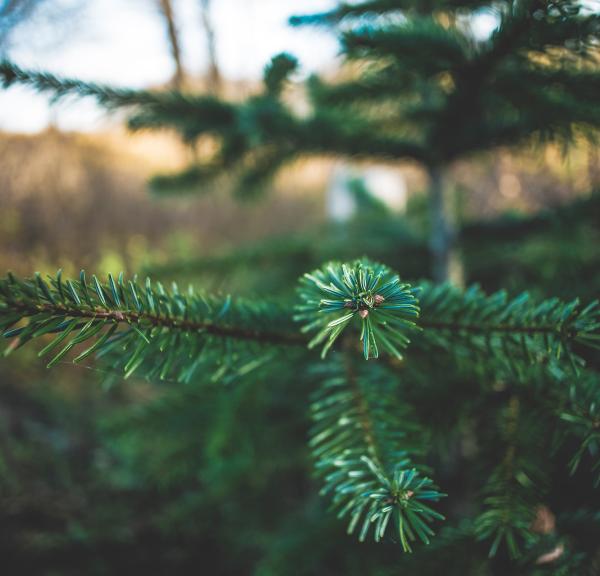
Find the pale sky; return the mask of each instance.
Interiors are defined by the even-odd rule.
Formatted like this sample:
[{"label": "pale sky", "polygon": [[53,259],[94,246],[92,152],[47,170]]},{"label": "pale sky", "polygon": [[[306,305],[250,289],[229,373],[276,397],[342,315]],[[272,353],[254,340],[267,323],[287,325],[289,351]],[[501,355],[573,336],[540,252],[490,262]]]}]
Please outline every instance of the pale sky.
[{"label": "pale sky", "polygon": [[[55,24],[42,20],[18,29],[8,54],[11,60],[23,67],[49,71],[62,75],[120,86],[143,87],[163,83],[171,77],[173,69],[163,21],[157,10],[157,0],[52,0],[49,5],[77,5],[81,7],[75,16]],[[213,0],[213,19],[216,31],[218,59],[224,75],[231,79],[255,79],[260,77],[264,66],[272,56],[282,51],[291,52],[300,59],[302,74],[325,71],[335,66],[339,47],[334,35],[322,29],[310,27],[292,28],[286,24],[290,15],[317,12],[333,8],[338,0]],[[117,121],[89,100],[72,100],[51,106],[47,97],[17,86],[6,91],[0,89],[0,131],[34,132],[45,128],[50,121],[65,130],[97,130]],[[186,70],[200,74],[206,67],[206,48],[200,23],[199,0],[174,0],[182,40]],[[497,16],[482,11],[471,23],[476,36],[485,37],[497,26]],[[600,0],[585,0],[588,10],[599,11]]]},{"label": "pale sky", "polygon": [[[120,86],[141,87],[164,82],[170,78],[173,68],[162,20],[156,9],[157,0],[84,0],[82,10],[76,16],[53,28],[46,24],[35,23],[24,27],[15,34],[15,42],[9,52],[10,59],[22,67],[51,71],[58,74]],[[226,78],[259,78],[271,55],[287,50],[299,58],[304,74],[328,69],[335,65],[338,47],[335,37],[325,31],[308,27],[297,30],[286,25],[290,14],[317,12],[335,6],[335,0],[214,0],[213,16],[217,37],[217,49],[220,66]],[[46,96],[34,94],[28,89],[13,87],[7,91],[0,90],[0,130],[26,132],[33,132],[43,129],[51,119],[61,128],[69,130],[94,130],[104,127],[112,119],[89,100],[65,102],[51,107]],[[175,0],[186,66],[189,71],[200,74],[206,65],[206,54],[197,0]],[[61,0],[71,4],[74,0]]]}]

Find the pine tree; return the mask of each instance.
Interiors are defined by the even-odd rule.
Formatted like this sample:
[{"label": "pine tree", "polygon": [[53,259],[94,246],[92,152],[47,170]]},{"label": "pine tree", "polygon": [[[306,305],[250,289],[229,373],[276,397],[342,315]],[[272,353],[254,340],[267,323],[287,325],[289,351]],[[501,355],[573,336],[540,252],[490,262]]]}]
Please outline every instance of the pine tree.
[{"label": "pine tree", "polygon": [[[283,102],[284,83],[299,65],[294,56],[279,54],[265,70],[265,92],[238,104],[211,97],[112,90],[104,87],[24,71],[6,62],[0,69],[5,84],[21,82],[62,95],[77,93],[94,96],[104,105],[134,108],[129,122],[132,129],[174,127],[188,143],[208,138],[217,140],[216,151],[178,175],[156,178],[151,184],[156,190],[192,190],[219,174],[238,174],[240,193],[247,195],[262,188],[264,183],[281,165],[301,154],[342,154],[347,156],[416,161],[427,171],[430,184],[432,275],[438,281],[447,279],[450,254],[455,235],[448,211],[448,167],[458,159],[483,151],[534,139],[572,141],[578,131],[597,128],[600,120],[596,99],[600,84],[597,65],[600,16],[580,0],[504,0],[497,2],[473,0],[437,0],[429,2],[405,0],[370,0],[342,5],[330,12],[291,19],[293,25],[317,24],[338,27],[342,51],[355,70],[349,80],[332,84],[313,79],[309,83],[312,111],[307,115],[299,115]],[[471,28],[472,17],[484,9],[497,14],[499,24],[489,38],[478,39]]]},{"label": "pine tree", "polygon": [[[504,292],[488,295],[475,287],[463,292],[448,285],[423,284],[411,287],[385,266],[364,260],[344,264],[332,262],[302,277],[295,302],[218,297],[188,289],[109,276],[105,283],[82,272],[78,280],[65,280],[60,272],[53,277],[22,280],[10,274],[0,282],[0,322],[11,352],[33,340],[45,340],[39,355],[49,357],[49,367],[71,354],[76,364],[93,355],[128,378],[134,374],[181,383],[249,378],[260,369],[292,361],[302,367],[306,380],[316,386],[310,400],[312,426],[309,443],[323,495],[330,499],[332,510],[360,540],[393,541],[408,553],[420,542],[447,549],[462,539],[487,542],[491,566],[534,567],[546,563],[565,571],[593,565],[598,546],[582,539],[576,517],[582,511],[569,500],[556,497],[564,487],[565,446],[570,473],[585,470],[587,513],[594,513],[594,488],[600,481],[598,454],[598,381],[594,371],[583,370],[586,358],[595,366],[591,350],[599,348],[600,316],[597,303],[562,302],[554,299],[533,303],[526,293],[510,300]],[[443,494],[434,480],[450,439],[459,436],[453,416],[479,429],[477,458],[461,456],[459,465],[470,486]],[[475,388],[451,407],[452,417],[432,417],[449,391],[431,381],[433,367],[454,371],[466,380],[475,379]],[[548,529],[543,518],[557,516]]]}]

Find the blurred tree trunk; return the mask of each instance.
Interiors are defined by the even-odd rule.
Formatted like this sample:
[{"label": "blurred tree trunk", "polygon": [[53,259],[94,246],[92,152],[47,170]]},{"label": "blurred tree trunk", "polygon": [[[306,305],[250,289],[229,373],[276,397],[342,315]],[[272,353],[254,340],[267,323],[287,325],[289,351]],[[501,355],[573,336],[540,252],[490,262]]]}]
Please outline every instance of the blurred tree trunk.
[{"label": "blurred tree trunk", "polygon": [[182,58],[179,37],[175,21],[173,6],[171,0],[158,0],[160,10],[165,20],[170,46],[172,56],[175,66],[175,73],[172,81],[175,88],[181,89],[185,78],[185,75],[182,63]]},{"label": "blurred tree trunk", "polygon": [[430,234],[430,249],[432,256],[432,276],[435,282],[441,283],[450,280],[451,264],[455,238],[455,233],[448,205],[448,196],[445,184],[443,167],[434,165],[428,168],[429,186],[429,200],[430,222],[431,229]]},{"label": "blurred tree trunk", "polygon": [[209,62],[207,78],[208,82],[208,87],[211,92],[215,94],[220,93],[222,85],[222,79],[217,59],[215,32],[210,12],[211,0],[200,0],[202,24],[205,31],[207,46],[207,50]]}]

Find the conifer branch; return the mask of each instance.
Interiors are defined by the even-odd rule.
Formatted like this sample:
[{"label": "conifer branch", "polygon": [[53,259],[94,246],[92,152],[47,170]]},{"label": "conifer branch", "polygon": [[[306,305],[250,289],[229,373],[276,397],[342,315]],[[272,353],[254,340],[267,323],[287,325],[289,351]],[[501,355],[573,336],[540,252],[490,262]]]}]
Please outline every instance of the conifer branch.
[{"label": "conifer branch", "polygon": [[[521,420],[521,407],[519,397],[515,394],[510,397],[506,406],[499,416],[499,424],[501,435],[500,444],[503,448],[503,457],[491,474],[484,488],[483,510],[475,521],[474,528],[477,539],[491,541],[489,552],[490,557],[496,556],[501,545],[505,545],[512,560],[522,555],[522,545],[533,542],[535,536],[531,529],[535,514],[535,505],[539,503],[541,489],[534,476],[536,468],[531,458],[519,453],[520,442],[525,433]],[[493,457],[497,458],[498,441],[494,445]]]},{"label": "conifer branch", "polygon": [[420,70],[427,76],[451,69],[459,68],[467,63],[469,53],[467,39],[457,31],[443,27],[433,17],[415,18],[403,24],[385,27],[360,27],[345,33],[342,38],[343,48],[350,58],[358,58],[385,59],[394,58],[394,63],[398,70],[402,69],[404,62],[411,62],[412,74]]},{"label": "conifer branch", "polygon": [[408,333],[415,328],[420,309],[414,292],[409,285],[401,283],[399,277],[384,265],[372,263],[367,260],[357,260],[349,265],[333,262],[302,277],[299,292],[302,303],[296,307],[297,313],[294,319],[304,322],[303,333],[317,332],[308,345],[312,347],[323,344],[322,353],[323,358],[346,327],[357,317],[360,321],[361,330],[360,337],[365,359],[379,357],[379,343],[390,353],[398,358],[403,357],[400,351],[409,344]]},{"label": "conifer branch", "polygon": [[574,438],[578,440],[579,446],[569,462],[572,475],[576,472],[583,461],[589,462],[591,470],[594,476],[594,484],[596,488],[600,487],[600,379],[596,373],[589,373],[576,380],[569,383],[561,381],[560,386],[568,386],[568,399],[559,412],[559,417],[564,426],[564,438]]},{"label": "conifer branch", "polygon": [[[331,110],[321,110],[306,118],[297,118],[277,100],[277,83],[284,81],[285,77],[273,77],[289,70],[279,71],[279,65],[268,69],[267,81],[274,84],[264,94],[238,105],[211,96],[195,95],[172,91],[166,92],[118,89],[90,82],[61,78],[51,74],[24,70],[12,63],[5,61],[0,63],[0,82],[6,87],[16,83],[29,86],[38,91],[51,93],[58,99],[69,96],[94,98],[102,105],[110,109],[129,108],[132,112],[129,121],[130,128],[136,130],[151,128],[171,128],[179,132],[185,141],[192,142],[205,134],[216,135],[221,141],[220,151],[200,166],[191,167],[182,179],[188,189],[196,182],[200,183],[224,170],[238,167],[242,175],[247,171],[251,173],[248,178],[257,180],[256,161],[267,149],[267,161],[276,159],[274,168],[299,153],[310,154],[336,153],[360,157],[375,157],[404,158],[422,160],[427,152],[418,142],[410,138],[385,135],[374,135],[370,124],[358,118],[350,119]],[[269,171],[263,161],[257,172],[264,174]]]},{"label": "conifer branch", "polygon": [[304,339],[299,336],[295,338],[292,334],[248,329],[235,326],[225,325],[209,322],[187,320],[176,317],[162,317],[157,315],[140,313],[130,311],[94,309],[84,310],[48,304],[32,304],[24,302],[11,302],[11,309],[22,314],[23,318],[33,317],[39,314],[46,314],[58,317],[87,319],[111,322],[115,324],[147,324],[152,327],[187,332],[198,332],[221,338],[229,338],[237,340],[245,340],[274,345],[300,345],[304,343]]},{"label": "conifer branch", "polygon": [[311,409],[314,424],[309,444],[315,457],[317,473],[325,482],[321,494],[331,494],[333,507],[338,513],[339,518],[349,517],[348,533],[353,533],[360,525],[359,540],[364,541],[372,527],[375,541],[380,541],[386,534],[389,527],[398,538],[405,552],[412,552],[412,542],[418,538],[428,544],[433,532],[428,524],[434,520],[442,520],[443,516],[431,509],[425,502],[436,501],[443,497],[430,480],[420,474],[411,461],[411,447],[406,432],[409,419],[402,406],[394,403],[393,384],[389,374],[371,370],[367,376],[363,370],[354,365],[355,359],[352,353],[345,351],[343,360],[321,370],[319,375],[324,378],[319,390],[314,394]]},{"label": "conifer branch", "polygon": [[583,307],[577,299],[567,303],[554,298],[537,303],[532,302],[528,293],[524,293],[510,300],[504,290],[488,296],[476,284],[464,292],[449,285],[436,285],[425,283],[419,295],[421,313],[418,324],[423,330],[419,336],[421,341],[448,349],[451,343],[447,338],[452,334],[451,347],[456,351],[459,344],[509,360],[539,361],[541,355],[558,360],[564,355],[575,369],[583,362],[574,352],[574,346],[600,347],[600,310],[597,300]]},{"label": "conifer branch", "polygon": [[0,85],[7,88],[15,84],[28,86],[38,92],[49,92],[55,100],[71,96],[76,97],[92,97],[101,105],[109,109],[122,108],[129,108],[139,113],[132,117],[131,124],[132,129],[169,126],[177,128],[184,136],[191,131],[195,134],[214,130],[225,125],[229,125],[235,120],[235,110],[233,106],[213,96],[189,94],[172,90],[167,91],[139,90],[112,87],[102,84],[60,77],[50,73],[25,70],[13,63],[5,60],[0,62]]},{"label": "conifer branch", "polygon": [[358,319],[360,323],[360,337],[365,358],[377,358],[380,346],[399,359],[412,338],[418,346],[437,346],[457,355],[466,348],[511,361],[538,362],[542,356],[559,360],[563,354],[575,369],[583,362],[573,351],[574,346],[600,347],[600,309],[596,301],[584,307],[577,300],[567,303],[552,298],[535,304],[526,292],[511,300],[504,291],[488,296],[476,285],[466,291],[447,285],[424,283],[417,289],[405,284],[385,266],[364,260],[347,265],[333,262],[302,278],[299,293],[303,303],[297,307],[296,319],[304,323],[303,333],[317,333],[309,343],[310,347],[321,345],[324,356],[343,331]]},{"label": "conifer branch", "polygon": [[[170,292],[159,283],[126,281],[122,275],[103,284],[94,276],[88,281],[83,273],[78,281],[63,281],[61,274],[46,281],[38,275],[32,280],[19,280],[11,275],[0,283],[0,327],[13,342],[10,349],[21,346],[30,340],[46,334],[58,334],[53,344],[41,352],[48,353],[60,349],[52,364],[76,346],[95,339],[90,347],[81,353],[77,360],[123,347],[122,361],[134,355],[140,365],[160,348],[155,364],[171,357],[168,344],[183,337],[189,359],[179,358],[178,364],[185,367],[204,343],[235,342],[237,346],[263,346],[322,347],[323,357],[343,332],[358,322],[360,330],[359,338],[365,359],[378,357],[380,348],[399,358],[411,339],[417,347],[437,347],[459,355],[463,349],[479,351],[488,362],[492,358],[518,362],[538,362],[543,358],[559,360],[563,355],[576,370],[584,363],[574,352],[573,346],[598,347],[600,322],[597,302],[582,308],[577,300],[565,304],[553,298],[535,305],[525,293],[510,301],[503,291],[487,297],[476,285],[465,292],[447,285],[438,286],[425,283],[420,289],[411,288],[384,266],[358,260],[348,266],[334,263],[303,277],[299,293],[302,303],[295,305],[279,305],[265,301],[232,300],[197,294],[192,288],[182,294],[175,284]],[[137,354],[127,348],[139,339],[142,343]],[[300,334],[294,320],[305,323]]]},{"label": "conifer branch", "polygon": [[320,13],[305,15],[291,16],[290,21],[291,26],[314,25],[329,25],[350,17],[362,16],[366,14],[371,14],[375,15],[392,10],[396,11],[402,9],[401,1],[395,0],[371,0],[355,4],[341,3],[334,9],[329,11]]},{"label": "conifer branch", "polygon": [[33,339],[52,333],[56,337],[40,352],[41,356],[52,355],[49,366],[55,364],[76,347],[87,344],[73,361],[78,363],[91,355],[115,355],[114,363],[123,367],[126,377],[145,366],[152,375],[158,371],[160,378],[174,377],[179,380],[188,380],[210,356],[207,352],[213,349],[217,352],[217,364],[243,363],[245,349],[250,363],[257,347],[303,346],[304,340],[290,328],[291,319],[277,304],[220,298],[199,294],[192,289],[182,294],[175,284],[169,292],[159,283],[154,284],[148,279],[142,287],[136,280],[126,281],[121,273],[116,281],[110,274],[107,282],[101,283],[94,275],[88,280],[82,271],[79,281],[63,280],[60,272],[47,282],[39,274],[32,280],[20,280],[11,275],[0,282],[0,327],[6,338],[14,338],[8,352]]}]

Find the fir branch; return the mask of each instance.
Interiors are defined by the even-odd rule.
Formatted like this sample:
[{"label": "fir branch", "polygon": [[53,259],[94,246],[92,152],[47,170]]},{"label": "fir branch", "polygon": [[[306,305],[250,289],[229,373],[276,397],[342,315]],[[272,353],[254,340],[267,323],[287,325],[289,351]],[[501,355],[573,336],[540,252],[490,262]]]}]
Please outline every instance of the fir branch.
[{"label": "fir branch", "polygon": [[[360,318],[361,330],[360,338],[365,359],[378,357],[380,344],[390,353],[399,358],[403,357],[400,351],[410,343],[407,334],[414,326],[419,314],[418,302],[410,286],[401,283],[398,276],[384,265],[358,260],[349,265],[333,262],[302,277],[299,292],[302,303],[296,307],[297,313],[294,319],[305,322],[302,332],[317,332],[310,342],[309,347],[323,344],[322,353],[323,357],[346,328],[356,318]],[[333,321],[328,317],[335,315]]]},{"label": "fir branch", "polygon": [[193,164],[178,172],[157,174],[151,177],[148,183],[150,191],[158,196],[198,194],[210,190],[209,185],[215,181],[221,174],[223,168],[218,164]]},{"label": "fir branch", "polygon": [[[586,374],[581,378],[573,381],[568,384],[569,397],[564,406],[560,409],[559,416],[564,425],[564,437],[578,439],[579,446],[569,463],[572,475],[576,472],[583,461],[590,461],[591,470],[594,475],[594,487],[600,487],[600,379],[596,373],[592,374]],[[567,386],[567,382],[561,382],[562,386]]]},{"label": "fir branch", "polygon": [[365,358],[378,357],[379,345],[398,358],[413,336],[418,346],[439,346],[457,355],[466,349],[478,351],[511,361],[538,362],[543,357],[559,360],[563,355],[575,369],[584,362],[574,353],[573,347],[581,345],[596,348],[600,346],[600,309],[596,301],[584,307],[576,300],[566,303],[553,298],[534,304],[526,292],[510,300],[504,291],[487,296],[477,285],[463,291],[450,285],[437,285],[426,283],[415,289],[404,283],[385,266],[362,259],[347,265],[333,262],[303,277],[299,293],[303,303],[297,307],[296,319],[305,323],[303,333],[317,332],[308,346],[323,345],[322,352],[324,356],[341,334],[358,318],[360,322],[360,337]]},{"label": "fir branch", "polygon": [[[132,112],[128,122],[132,130],[164,128],[174,128],[187,142],[193,142],[203,135],[210,134],[219,137],[221,147],[208,163],[209,170],[216,168],[228,170],[237,165],[244,174],[244,161],[249,162],[248,171],[256,170],[253,158],[262,153],[264,147],[277,151],[277,155],[270,154],[268,158],[276,158],[278,164],[297,153],[312,154],[337,153],[355,156],[424,159],[426,151],[419,143],[409,138],[385,135],[374,135],[370,124],[358,118],[349,119],[331,110],[321,110],[306,118],[297,118],[270,94],[260,96],[238,105],[210,96],[194,95],[177,92],[163,92],[117,89],[94,83],[62,78],[46,73],[27,71],[7,61],[0,63],[0,81],[7,87],[16,83],[30,86],[38,91],[51,92],[57,99],[69,96],[84,97],[91,96],[107,108],[129,108]],[[197,173],[192,170],[183,178],[188,187],[191,175],[206,176],[205,170]]]},{"label": "fir branch", "polygon": [[299,64],[297,59],[291,55],[284,52],[273,57],[265,69],[264,74],[264,81],[267,93],[274,97],[278,97],[283,89],[287,80],[292,73],[297,70]]},{"label": "fir branch", "polygon": [[573,346],[580,345],[597,348],[600,340],[600,310],[597,300],[583,307],[577,299],[566,304],[557,299],[550,299],[537,303],[532,302],[529,294],[524,293],[510,300],[504,290],[488,296],[476,284],[464,292],[449,285],[436,285],[424,283],[419,294],[421,314],[418,324],[423,330],[420,334],[421,341],[458,352],[457,346],[463,345],[485,353],[511,360],[540,361],[540,355],[558,360],[564,355],[575,369],[584,362],[574,353]]},{"label": "fir branch", "polygon": [[316,109],[314,114],[303,121],[300,125],[301,130],[299,136],[292,139],[292,144],[296,145],[298,153],[311,154],[341,154],[358,158],[412,159],[421,162],[428,158],[428,150],[419,140],[407,134],[396,135],[384,130],[374,133],[372,124],[359,116],[355,115],[349,116],[346,112],[328,108]]},{"label": "fir branch", "polygon": [[383,27],[379,26],[373,27],[367,26],[354,29],[344,34],[342,38],[342,46],[347,55],[352,58],[369,58],[375,60],[392,57],[400,70],[404,63],[410,62],[412,73],[421,72],[427,76],[463,66],[467,63],[469,52],[468,40],[456,30],[443,27],[434,18],[414,18],[409,21],[399,25]]},{"label": "fir branch", "polygon": [[[399,358],[412,337],[419,347],[441,347],[456,355],[465,350],[474,350],[513,362],[538,362],[543,358],[559,360],[563,355],[576,370],[584,362],[574,353],[573,346],[598,347],[600,322],[597,302],[582,308],[577,300],[565,304],[554,298],[534,305],[526,293],[510,301],[503,291],[487,297],[476,285],[465,292],[447,285],[424,284],[419,290],[402,283],[387,267],[364,260],[345,265],[332,263],[304,277],[299,290],[300,304],[279,305],[265,301],[232,300],[198,294],[191,289],[182,294],[176,285],[168,292],[160,283],[125,281],[123,275],[102,284],[94,275],[90,282],[82,272],[79,281],[63,281],[60,273],[48,282],[39,276],[30,280],[18,280],[12,275],[0,282],[0,326],[8,337],[18,337],[11,346],[16,347],[47,333],[60,333],[53,347],[65,346],[59,354],[61,358],[73,347],[95,337],[99,339],[82,357],[99,352],[124,338],[123,344],[139,337],[146,342],[159,337],[161,351],[168,348],[166,338],[185,337],[191,355],[194,341],[228,341],[266,346],[322,346],[322,355],[326,354],[341,334],[358,320],[364,358],[378,357],[380,348]],[[146,351],[141,346],[139,356],[149,358],[150,348]],[[305,323],[298,334],[293,320]],[[73,338],[71,331],[81,328],[82,332]],[[105,338],[105,329],[114,331]]]},{"label": "fir branch", "polygon": [[306,15],[292,16],[289,21],[292,26],[313,25],[330,25],[350,17],[357,17],[367,15],[378,15],[385,12],[402,10],[404,8],[403,4],[408,5],[411,1],[402,2],[402,0],[372,0],[356,4],[340,3],[335,9],[325,12]]},{"label": "fir branch", "polygon": [[175,374],[176,379],[188,380],[208,356],[207,349],[213,348],[221,352],[220,364],[225,364],[230,360],[244,363],[244,345],[257,355],[253,347],[302,346],[305,340],[289,330],[290,317],[277,304],[212,297],[196,293],[192,288],[182,294],[175,284],[170,292],[159,283],[154,284],[148,279],[143,286],[136,281],[126,281],[122,273],[116,281],[110,274],[107,282],[102,283],[93,275],[89,281],[82,271],[79,281],[63,280],[60,272],[46,282],[39,274],[32,280],[20,280],[11,275],[0,282],[0,325],[5,337],[14,339],[8,352],[46,334],[54,334],[55,338],[39,354],[53,354],[49,366],[55,364],[73,349],[87,343],[74,361],[79,362],[93,354],[100,355],[116,353],[116,364],[122,364],[127,377],[148,362],[150,373],[158,369],[161,379]]},{"label": "fir branch", "polygon": [[15,64],[5,60],[0,62],[0,83],[5,89],[15,84],[27,85],[38,92],[49,92],[54,100],[70,96],[94,98],[99,104],[109,109],[128,108],[138,112],[130,121],[130,127],[134,129],[170,126],[178,128],[183,135],[187,134],[186,130],[194,133],[209,132],[230,125],[235,119],[235,107],[212,96],[188,94],[176,91],[135,90],[122,88],[116,88],[96,83],[60,77],[49,73],[24,70]]},{"label": "fir branch", "polygon": [[[490,557],[496,556],[501,545],[505,545],[511,558],[515,559],[522,555],[522,543],[531,543],[535,536],[531,529],[535,514],[535,505],[539,502],[541,491],[539,484],[535,480],[536,465],[531,459],[519,453],[519,446],[526,432],[521,421],[521,405],[517,395],[512,395],[509,399],[504,411],[499,414],[500,442],[504,449],[504,457],[489,477],[484,488],[483,510],[476,519],[474,529],[477,539],[491,541],[489,552]],[[494,459],[498,450],[497,441],[494,445]]]},{"label": "fir branch", "polygon": [[237,198],[246,199],[257,197],[267,189],[280,168],[294,158],[294,153],[287,147],[279,148],[271,146],[266,146],[258,152],[261,154],[252,154],[244,161],[239,169],[240,175],[234,187],[234,193]]},{"label": "fir branch", "polygon": [[[82,310],[50,304],[35,304],[14,301],[10,303],[12,312],[22,314],[23,318],[34,317],[41,314],[58,317],[88,319],[131,325],[147,324],[155,328],[163,328],[185,332],[202,332],[220,338],[230,338],[236,340],[246,340],[270,344],[297,345],[305,342],[301,337],[295,338],[290,334],[249,329],[234,326],[222,325],[208,321],[194,321],[183,319],[179,317],[163,317],[156,315],[119,310],[101,310],[96,307],[88,310]],[[11,333],[5,337],[15,336]]]},{"label": "fir branch", "polygon": [[370,370],[368,374],[354,366],[354,356],[346,350],[342,363],[336,363],[319,372],[326,375],[319,390],[313,397],[311,408],[314,423],[309,444],[316,461],[316,469],[324,484],[321,494],[332,494],[332,506],[338,513],[339,518],[349,517],[348,533],[352,533],[360,525],[359,540],[364,541],[372,527],[375,541],[380,541],[392,526],[405,552],[412,551],[412,542],[418,538],[427,544],[433,532],[428,524],[434,520],[442,520],[443,516],[431,509],[425,502],[436,501],[443,497],[430,480],[420,474],[411,462],[409,452],[414,453],[405,432],[409,420],[405,406],[394,404],[393,383],[388,373]]}]

